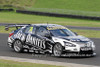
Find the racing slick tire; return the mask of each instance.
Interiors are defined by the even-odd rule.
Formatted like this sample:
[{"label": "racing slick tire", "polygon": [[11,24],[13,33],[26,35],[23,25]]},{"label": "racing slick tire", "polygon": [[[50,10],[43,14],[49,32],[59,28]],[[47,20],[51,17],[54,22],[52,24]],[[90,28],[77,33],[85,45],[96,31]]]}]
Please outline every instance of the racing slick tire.
[{"label": "racing slick tire", "polygon": [[13,47],[16,53],[17,52],[19,53],[23,51],[23,45],[21,41],[19,40],[15,40],[14,44],[13,42]]},{"label": "racing slick tire", "polygon": [[61,57],[63,49],[62,45],[60,43],[56,43],[53,48],[53,55],[56,57]]}]

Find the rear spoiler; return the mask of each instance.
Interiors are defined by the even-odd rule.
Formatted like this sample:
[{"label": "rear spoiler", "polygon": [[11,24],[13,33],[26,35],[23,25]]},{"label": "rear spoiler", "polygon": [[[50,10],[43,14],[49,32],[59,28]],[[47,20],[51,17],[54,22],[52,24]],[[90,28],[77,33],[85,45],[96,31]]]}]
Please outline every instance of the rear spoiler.
[{"label": "rear spoiler", "polygon": [[21,27],[30,25],[32,24],[2,24],[4,23],[0,24],[0,26],[5,26],[5,30],[8,31],[10,27],[11,28],[16,27],[16,29],[20,29],[18,28]]}]

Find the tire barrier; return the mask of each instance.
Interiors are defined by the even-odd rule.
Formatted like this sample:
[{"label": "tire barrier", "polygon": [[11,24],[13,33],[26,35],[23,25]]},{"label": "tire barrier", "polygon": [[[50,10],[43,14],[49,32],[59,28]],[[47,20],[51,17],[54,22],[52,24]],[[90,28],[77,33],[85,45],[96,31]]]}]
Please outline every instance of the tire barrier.
[{"label": "tire barrier", "polygon": [[14,9],[0,9],[0,11],[14,11]]},{"label": "tire barrier", "polygon": [[64,14],[53,13],[45,12],[33,11],[21,10],[16,10],[17,14],[18,13],[30,14],[39,15],[50,16],[59,17],[63,17],[72,18],[85,19],[96,20],[100,20],[100,17],[96,17],[88,16],[74,15]]},{"label": "tire barrier", "polygon": [[[53,13],[45,12],[33,11],[21,10],[16,10],[17,13],[29,14],[40,15],[47,16],[60,17],[72,18],[83,19],[96,20],[100,20],[100,17],[87,16],[78,15],[74,15],[64,14]],[[0,9],[0,11],[14,11],[14,9]]]}]

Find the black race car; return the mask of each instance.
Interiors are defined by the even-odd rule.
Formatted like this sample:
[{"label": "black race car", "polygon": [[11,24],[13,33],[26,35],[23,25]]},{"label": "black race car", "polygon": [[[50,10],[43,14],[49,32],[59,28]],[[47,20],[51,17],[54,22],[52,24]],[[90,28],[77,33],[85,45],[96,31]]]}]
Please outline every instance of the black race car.
[{"label": "black race car", "polygon": [[[90,39],[83,36],[78,35],[70,30],[64,26],[59,25],[55,24],[31,24],[27,25],[10,25],[6,27],[6,30],[8,30],[8,27],[15,27],[18,29],[13,31],[9,34],[8,41],[8,45],[13,48],[16,52],[21,52],[25,50],[29,51],[30,52],[36,52],[45,53],[47,52],[53,54],[55,56],[59,57],[63,55],[64,54],[73,54],[74,52],[74,56],[76,54],[82,54],[87,55],[87,54],[91,55],[95,55],[94,50],[95,52],[95,47],[94,42],[90,40]],[[17,28],[20,27],[22,28]]]}]

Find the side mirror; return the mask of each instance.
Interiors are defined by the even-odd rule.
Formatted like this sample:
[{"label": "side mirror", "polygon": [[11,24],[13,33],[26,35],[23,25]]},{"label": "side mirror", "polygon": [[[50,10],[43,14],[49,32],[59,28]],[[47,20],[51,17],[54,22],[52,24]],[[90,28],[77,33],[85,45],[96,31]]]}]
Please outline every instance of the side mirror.
[{"label": "side mirror", "polygon": [[75,32],[74,33],[75,35],[79,35]]},{"label": "side mirror", "polygon": [[50,38],[51,38],[50,34],[46,33],[45,36],[45,37]]}]

